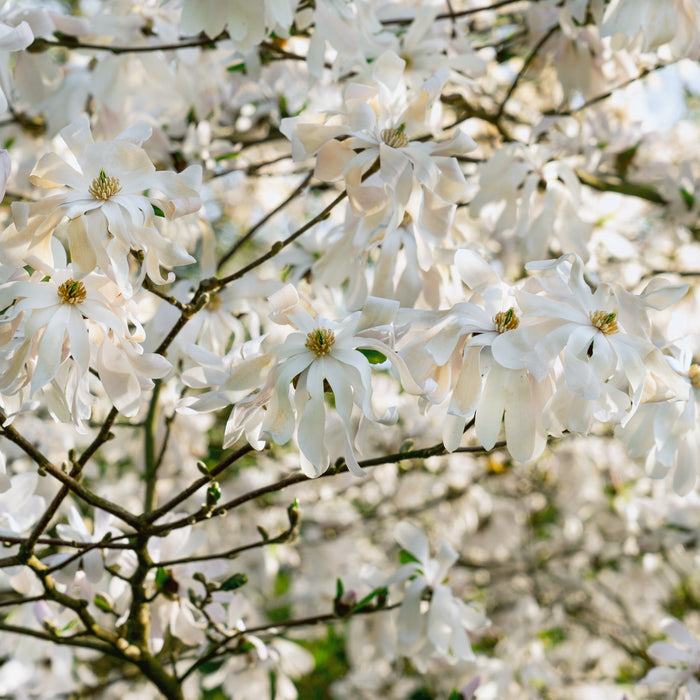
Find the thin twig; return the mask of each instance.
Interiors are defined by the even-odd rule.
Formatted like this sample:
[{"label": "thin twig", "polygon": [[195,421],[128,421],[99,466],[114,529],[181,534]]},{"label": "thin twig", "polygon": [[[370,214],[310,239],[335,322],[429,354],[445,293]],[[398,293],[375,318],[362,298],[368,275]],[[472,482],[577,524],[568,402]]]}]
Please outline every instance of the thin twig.
[{"label": "thin twig", "polygon": [[200,478],[185,489],[181,491],[174,497],[159,508],[149,513],[144,514],[146,522],[150,523],[154,522],[174,508],[199,490],[199,489],[208,484],[226,469],[242,457],[251,452],[254,448],[249,445],[244,446],[233,452],[227,457],[212,468],[207,475]]},{"label": "thin twig", "polygon": [[[523,0],[500,0],[492,4],[454,12],[449,12],[436,15],[435,20],[442,20],[446,19],[453,20],[486,11],[493,10],[520,2]],[[412,23],[414,19],[397,18],[397,19],[382,20],[382,25],[407,25]]]},{"label": "thin twig", "polygon": [[[203,509],[198,512],[175,521],[155,526],[148,531],[148,536],[158,536],[215,516],[225,515],[228,511],[267,494],[277,492],[294,485],[313,480],[299,471],[278,481],[248,492],[212,509]],[[410,459],[424,459],[431,456],[443,456],[449,453],[441,442],[431,447],[387,455],[360,461],[359,466],[366,468],[395,463]],[[488,450],[481,446],[460,447],[452,453],[488,454],[505,446],[506,442],[497,442],[492,449]],[[330,477],[350,471],[342,459],[338,464],[316,478],[321,479]],[[152,521],[152,516],[159,511],[155,511],[148,519]]]},{"label": "thin twig", "polygon": [[544,34],[533,48],[525,60],[520,70],[511,84],[504,98],[500,104],[495,117],[496,123],[500,122],[507,104],[510,98],[516,89],[525,73],[544,45],[555,32],[559,29],[559,25],[557,24],[552,27]]},{"label": "thin twig", "polygon": [[225,264],[241,247],[245,243],[265,224],[276,214],[286,207],[290,203],[304,190],[309,183],[314,173],[310,172],[302,181],[280,204],[268,213],[248,230],[244,235],[240,237],[228,251],[222,256],[217,265],[217,270],[220,270]]},{"label": "thin twig", "polygon": [[[200,657],[182,674],[178,678],[181,683],[198,668],[208,661],[224,653],[229,653],[224,648],[231,642],[250,634],[257,635],[268,633],[277,634],[282,630],[325,623],[329,623],[346,621],[350,616],[342,617],[332,613],[312,616],[275,624],[267,624],[238,631],[212,645],[211,649],[204,655]],[[359,610],[352,615],[361,615],[378,613],[390,611],[400,607],[400,602],[382,607]]]},{"label": "thin twig", "polygon": [[678,61],[670,61],[670,62],[643,69],[638,75],[623,82],[615,86],[609,90],[588,100],[577,107],[567,110],[555,110],[544,112],[545,116],[571,116],[610,97],[619,90],[623,89],[656,71],[674,64]]},{"label": "thin twig", "polygon": [[211,286],[211,291],[215,291],[240,278],[252,270],[258,267],[268,260],[276,256],[279,252],[290,244],[311,228],[321,221],[328,217],[334,208],[347,197],[347,191],[344,190],[328,205],[318,214],[294,232],[284,239],[273,244],[269,251],[242,268],[224,278],[213,280]]},{"label": "thin twig", "polygon": [[66,48],[105,51],[110,52],[116,55],[128,53],[142,53],[158,51],[175,50],[186,48],[212,46],[218,42],[229,38],[228,33],[224,31],[216,37],[211,38],[204,36],[185,38],[179,42],[138,46],[120,46],[90,43],[81,41],[74,37],[65,35],[52,40],[38,38],[28,47],[28,51],[38,51],[43,48],[62,47]]}]

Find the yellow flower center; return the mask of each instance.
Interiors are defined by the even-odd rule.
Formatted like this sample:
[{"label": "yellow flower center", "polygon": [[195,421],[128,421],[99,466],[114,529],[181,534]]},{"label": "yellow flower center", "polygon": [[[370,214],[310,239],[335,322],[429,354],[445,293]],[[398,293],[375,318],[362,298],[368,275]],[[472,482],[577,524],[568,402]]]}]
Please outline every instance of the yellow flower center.
[{"label": "yellow flower center", "polygon": [[403,123],[396,128],[387,128],[382,130],[380,134],[382,141],[389,146],[395,148],[401,148],[409,145],[409,140],[405,134],[406,125]]},{"label": "yellow flower center", "polygon": [[106,200],[121,190],[119,179],[115,177],[109,177],[104,170],[101,170],[99,176],[93,180],[88,190],[90,195],[94,198],[100,200]]},{"label": "yellow flower center", "polygon": [[497,331],[501,333],[517,328],[519,325],[519,320],[513,308],[509,308],[506,312],[499,312],[494,316],[493,321]]},{"label": "yellow flower center", "polygon": [[700,365],[694,363],[691,366],[688,373],[689,378],[694,388],[700,389]]},{"label": "yellow flower center", "polygon": [[87,293],[84,284],[80,281],[69,279],[58,287],[57,293],[62,304],[79,304],[86,300]]},{"label": "yellow flower center", "polygon": [[594,327],[598,328],[602,332],[607,335],[618,333],[619,329],[616,320],[617,316],[616,312],[609,312],[601,310],[598,310],[589,314],[590,319]]},{"label": "yellow flower center", "polygon": [[312,331],[307,334],[305,346],[318,357],[324,356],[330,354],[331,349],[335,341],[335,337],[332,330],[323,328],[319,328]]}]

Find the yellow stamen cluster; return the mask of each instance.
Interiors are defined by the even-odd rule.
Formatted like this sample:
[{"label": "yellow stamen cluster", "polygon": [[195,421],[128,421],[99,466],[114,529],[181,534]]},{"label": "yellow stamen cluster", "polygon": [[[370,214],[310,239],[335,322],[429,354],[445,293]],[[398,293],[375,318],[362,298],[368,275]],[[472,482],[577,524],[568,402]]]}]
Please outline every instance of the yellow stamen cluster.
[{"label": "yellow stamen cluster", "polygon": [[73,305],[81,303],[87,298],[87,292],[83,283],[83,282],[70,279],[58,286],[57,294],[62,304],[71,304]]},{"label": "yellow stamen cluster", "polygon": [[700,365],[694,363],[691,366],[688,373],[689,378],[694,388],[700,389]]},{"label": "yellow stamen cluster", "polygon": [[319,328],[308,333],[306,339],[305,347],[312,352],[318,357],[321,357],[330,354],[331,349],[335,341],[335,337],[332,330],[323,328]]},{"label": "yellow stamen cluster", "polygon": [[504,312],[499,312],[494,316],[493,321],[497,331],[501,333],[517,328],[519,325],[519,319],[513,308],[511,308]]},{"label": "yellow stamen cluster", "polygon": [[598,310],[589,314],[590,319],[593,325],[606,335],[616,334],[619,330],[616,320],[617,316],[616,312],[609,312],[601,310]]},{"label": "yellow stamen cluster", "polygon": [[95,199],[105,201],[121,190],[119,179],[115,177],[108,176],[104,170],[101,170],[99,176],[94,179],[88,189],[89,194]]},{"label": "yellow stamen cluster", "polygon": [[408,146],[410,142],[405,133],[406,125],[403,123],[396,128],[387,128],[382,130],[380,134],[382,141],[389,146],[395,148],[402,148]]}]

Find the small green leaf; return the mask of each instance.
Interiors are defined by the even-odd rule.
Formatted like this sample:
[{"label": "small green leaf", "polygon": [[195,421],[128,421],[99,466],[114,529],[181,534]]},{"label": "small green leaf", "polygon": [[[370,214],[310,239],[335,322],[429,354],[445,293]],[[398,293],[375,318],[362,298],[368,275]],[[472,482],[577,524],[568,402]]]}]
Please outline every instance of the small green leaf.
[{"label": "small green leaf", "polygon": [[164,584],[168,581],[170,577],[167,571],[162,567],[158,567],[156,572],[155,583],[158,588],[163,588]]},{"label": "small green leaf", "polygon": [[73,618],[75,619],[70,620],[64,627],[60,628],[59,633],[62,634],[68,631],[77,624],[78,621],[77,618]]},{"label": "small green leaf", "polygon": [[369,349],[359,348],[358,351],[365,356],[368,361],[372,364],[380,364],[387,361],[387,357],[378,351]]},{"label": "small green leaf", "polygon": [[248,579],[247,575],[244,573],[236,573],[224,581],[221,585],[221,590],[226,591],[232,591],[237,589],[241,587],[247,583]]},{"label": "small green leaf", "polygon": [[157,217],[165,218],[165,214],[164,213],[160,208],[155,205],[152,204],[152,206],[154,213]]},{"label": "small green leaf", "polygon": [[207,661],[200,665],[197,672],[207,675],[211,674],[219,670],[227,660],[225,657],[221,659],[215,659]]},{"label": "small green leaf", "polygon": [[207,490],[206,500],[206,504],[209,509],[213,508],[219,500],[221,496],[221,489],[219,483],[216,481],[212,481],[209,486]]},{"label": "small green leaf", "polygon": [[290,527],[291,529],[295,528],[298,523],[300,515],[300,512],[298,500],[295,498],[293,502],[288,506],[287,511]]},{"label": "small green leaf", "polygon": [[695,203],[695,197],[688,191],[684,188],[681,187],[679,191],[688,210],[692,209]]},{"label": "small green leaf", "polygon": [[238,151],[216,156],[214,159],[215,161],[220,162],[225,160],[237,158],[241,155],[242,151]]},{"label": "small green leaf", "polygon": [[553,627],[542,631],[538,634],[539,638],[543,641],[545,648],[552,648],[562,643],[566,640],[567,636],[566,630],[562,627]]},{"label": "small green leaf", "polygon": [[412,563],[419,563],[419,561],[416,557],[406,550],[402,549],[399,553],[399,559],[401,564]]},{"label": "small green leaf", "polygon": [[377,600],[376,608],[379,609],[385,606],[388,595],[388,591],[387,587],[379,587],[371,592],[361,600],[351,609],[350,614],[353,614],[366,608],[371,601],[376,598]]},{"label": "small green leaf", "polygon": [[245,73],[246,71],[245,63],[243,62],[236,64],[232,65],[227,68],[227,71],[232,72],[238,72]]},{"label": "small green leaf", "polygon": [[105,612],[112,612],[113,608],[113,602],[109,596],[103,593],[99,592],[94,596],[94,601],[95,606]]}]

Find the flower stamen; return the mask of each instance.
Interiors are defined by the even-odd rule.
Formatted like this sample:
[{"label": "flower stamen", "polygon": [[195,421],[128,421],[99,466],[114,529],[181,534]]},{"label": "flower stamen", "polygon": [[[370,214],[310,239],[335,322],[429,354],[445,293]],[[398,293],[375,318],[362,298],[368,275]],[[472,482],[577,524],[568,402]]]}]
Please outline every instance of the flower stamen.
[{"label": "flower stamen", "polygon": [[693,363],[690,367],[688,372],[688,376],[694,388],[700,389],[700,365]]},{"label": "flower stamen", "polygon": [[598,328],[602,332],[607,335],[616,334],[619,330],[616,320],[617,316],[616,312],[609,312],[601,310],[598,310],[589,314],[590,319],[594,327]]},{"label": "flower stamen", "polygon": [[105,201],[122,189],[118,178],[108,176],[104,170],[101,170],[99,176],[94,179],[88,189],[89,194],[95,199]]},{"label": "flower stamen", "polygon": [[81,303],[86,300],[87,294],[86,289],[82,281],[77,281],[70,279],[58,286],[57,294],[62,304],[71,304],[73,305]]},{"label": "flower stamen", "polygon": [[498,333],[503,333],[509,330],[516,329],[519,325],[519,319],[512,307],[504,312],[498,312],[493,319],[494,324]]},{"label": "flower stamen", "polygon": [[403,123],[395,128],[386,128],[381,131],[380,134],[382,141],[387,145],[394,148],[402,148],[408,146],[410,142],[405,133],[406,125],[407,124]]},{"label": "flower stamen", "polygon": [[306,339],[305,347],[312,352],[318,357],[327,356],[330,352],[335,340],[334,331],[324,328],[319,328],[308,333]]}]

